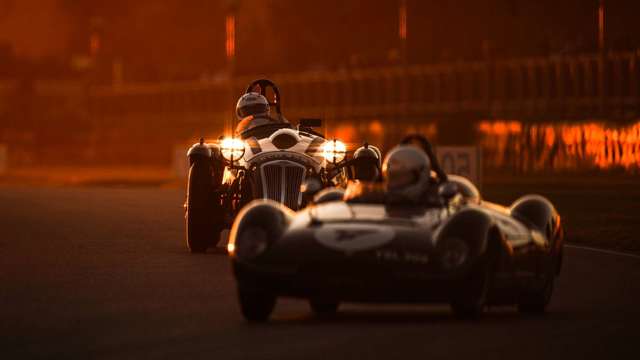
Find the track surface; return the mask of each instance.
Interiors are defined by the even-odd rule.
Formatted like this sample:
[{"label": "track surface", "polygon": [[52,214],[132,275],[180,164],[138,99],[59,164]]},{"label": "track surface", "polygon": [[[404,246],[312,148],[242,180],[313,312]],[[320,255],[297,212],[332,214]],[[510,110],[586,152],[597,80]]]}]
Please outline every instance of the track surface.
[{"label": "track surface", "polygon": [[283,300],[278,303],[272,322],[265,325],[249,325],[243,322],[236,305],[235,290],[226,257],[217,254],[189,255],[183,243],[182,189],[34,188],[0,188],[0,357],[4,359],[40,357],[57,358],[135,358],[314,359],[508,358],[513,357],[528,359],[577,358],[581,359],[640,358],[640,259],[567,247],[564,270],[559,280],[548,314],[542,317],[525,317],[510,308],[492,309],[479,323],[454,320],[447,307],[344,305],[336,318],[322,320],[314,318],[303,301]]}]

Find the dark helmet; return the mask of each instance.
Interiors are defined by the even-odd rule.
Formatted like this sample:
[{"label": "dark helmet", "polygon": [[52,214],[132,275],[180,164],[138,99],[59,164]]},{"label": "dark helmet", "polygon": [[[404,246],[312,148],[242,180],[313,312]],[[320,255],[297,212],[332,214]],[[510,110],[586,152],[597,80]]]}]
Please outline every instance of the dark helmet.
[{"label": "dark helmet", "polygon": [[270,113],[270,108],[269,103],[265,96],[258,93],[251,92],[245,94],[241,96],[237,103],[236,108],[236,114],[239,119],[243,119],[249,116],[253,116],[258,117],[262,116],[267,117]]},{"label": "dark helmet", "polygon": [[383,174],[385,178],[388,192],[399,195],[406,198],[413,199],[420,197],[428,187],[430,182],[431,165],[429,157],[420,149],[411,145],[399,145],[390,151],[385,158],[382,167]]},{"label": "dark helmet", "polygon": [[369,181],[373,181],[379,178],[379,171],[381,167],[381,152],[376,146],[369,145],[358,148],[354,153],[353,159],[361,159],[354,164],[354,175],[355,179]]}]

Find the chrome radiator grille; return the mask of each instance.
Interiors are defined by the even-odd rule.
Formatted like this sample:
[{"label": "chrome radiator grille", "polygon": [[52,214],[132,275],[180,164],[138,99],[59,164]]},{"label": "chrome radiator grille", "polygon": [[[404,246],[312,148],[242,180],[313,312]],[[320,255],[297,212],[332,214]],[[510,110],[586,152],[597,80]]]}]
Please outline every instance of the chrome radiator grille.
[{"label": "chrome radiator grille", "polygon": [[286,160],[270,161],[264,164],[260,167],[263,195],[263,197],[279,202],[296,211],[300,205],[301,199],[300,187],[305,177],[305,167],[298,163]]}]

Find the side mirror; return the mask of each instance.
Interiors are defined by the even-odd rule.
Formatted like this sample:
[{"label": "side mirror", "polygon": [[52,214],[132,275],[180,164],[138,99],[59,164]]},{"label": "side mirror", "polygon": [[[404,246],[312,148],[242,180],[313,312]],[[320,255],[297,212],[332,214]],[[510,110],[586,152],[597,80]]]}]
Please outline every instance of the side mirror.
[{"label": "side mirror", "polygon": [[302,127],[307,127],[311,128],[316,127],[321,127],[322,125],[322,120],[318,118],[301,118],[299,122],[299,126]]},{"label": "side mirror", "polygon": [[320,179],[316,177],[310,177],[305,180],[301,186],[300,190],[304,198],[307,202],[312,200],[315,195],[321,190],[323,189],[323,185]]},{"label": "side mirror", "polygon": [[446,182],[439,186],[438,192],[439,196],[446,200],[447,202],[451,200],[455,195],[459,193],[458,185],[456,183],[452,182]]}]

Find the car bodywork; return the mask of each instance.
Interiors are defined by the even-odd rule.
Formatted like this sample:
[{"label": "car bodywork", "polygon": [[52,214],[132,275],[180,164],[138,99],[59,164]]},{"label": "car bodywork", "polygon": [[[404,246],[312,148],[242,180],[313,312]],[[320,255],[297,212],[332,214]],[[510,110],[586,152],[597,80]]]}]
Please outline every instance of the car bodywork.
[{"label": "car bodywork", "polygon": [[[280,110],[280,92],[270,80],[262,79],[251,83],[246,91],[261,91],[265,96],[267,87],[273,88],[274,100],[271,104],[274,111],[273,117],[247,117],[239,123],[234,137],[224,138],[211,142],[206,142],[202,139],[187,151],[190,166],[189,185],[186,204],[187,242],[192,252],[203,252],[208,247],[217,243],[231,225],[233,220],[240,209],[253,199],[270,199],[294,210],[303,208],[307,201],[300,190],[302,184],[313,178],[315,186],[321,188],[345,185],[348,178],[359,178],[355,170],[358,166],[371,167],[379,174],[380,161],[379,150],[367,144],[362,145],[364,149],[377,155],[377,160],[349,157],[346,150],[336,149],[338,145],[346,146],[336,139],[327,139],[312,128],[321,122],[314,119],[303,119],[296,128],[285,119]],[[246,124],[259,124],[252,127]],[[328,154],[328,148],[333,151]]]},{"label": "car bodywork", "polygon": [[535,195],[524,196],[508,207],[481,200],[477,189],[464,178],[449,175],[448,184],[454,183],[458,189],[455,195],[424,205],[392,204],[383,202],[333,201],[317,203],[299,212],[294,212],[276,203],[268,201],[254,202],[244,209],[233,225],[229,245],[233,269],[237,281],[243,313],[250,320],[265,320],[264,313],[255,312],[256,305],[246,301],[247,293],[269,299],[281,296],[292,296],[332,304],[343,302],[420,302],[450,303],[458,315],[476,317],[487,304],[496,305],[519,304],[522,311],[542,311],[548,302],[553,286],[553,279],[560,271],[562,255],[563,232],[558,213],[548,199]]},{"label": "car bodywork", "polygon": [[[220,154],[219,145],[215,143],[195,144],[187,154],[191,158],[199,154],[212,154],[207,156],[211,159],[212,167],[217,167],[220,174],[216,182],[220,185],[218,191],[223,191],[226,196],[222,201],[229,201],[228,208],[234,214],[243,204],[251,200],[262,198],[274,200],[294,210],[301,208],[303,204],[303,199],[299,189],[303,182],[310,177],[319,177],[325,185],[340,185],[346,178],[342,171],[330,172],[334,167],[332,163],[328,164],[322,153],[322,146],[327,140],[320,136],[297,129],[287,128],[282,128],[263,138],[250,137],[243,140],[245,144],[245,151],[242,157],[233,161],[222,158]],[[243,194],[248,195],[242,199]]]}]

